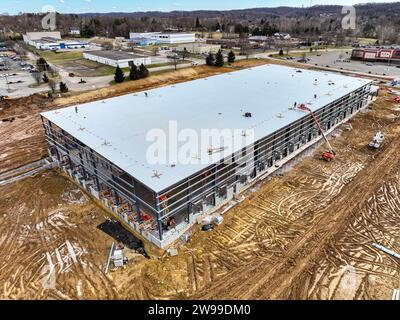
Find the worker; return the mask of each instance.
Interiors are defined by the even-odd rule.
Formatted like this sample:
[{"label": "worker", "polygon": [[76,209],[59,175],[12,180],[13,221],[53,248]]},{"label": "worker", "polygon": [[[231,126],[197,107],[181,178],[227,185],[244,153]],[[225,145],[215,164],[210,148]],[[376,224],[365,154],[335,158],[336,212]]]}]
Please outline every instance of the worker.
[{"label": "worker", "polygon": [[176,226],[176,224],[174,218],[170,217],[167,221],[167,228],[170,229],[175,228]]},{"label": "worker", "polygon": [[144,93],[146,97],[148,97],[148,93],[146,92]]},{"label": "worker", "polygon": [[78,108],[79,107],[75,106],[75,112],[78,113]]}]

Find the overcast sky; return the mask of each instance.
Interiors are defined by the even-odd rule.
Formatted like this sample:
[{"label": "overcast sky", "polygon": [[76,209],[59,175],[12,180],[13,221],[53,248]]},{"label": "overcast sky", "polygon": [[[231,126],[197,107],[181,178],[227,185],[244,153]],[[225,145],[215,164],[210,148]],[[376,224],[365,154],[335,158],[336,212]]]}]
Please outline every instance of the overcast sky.
[{"label": "overcast sky", "polygon": [[[300,7],[321,4],[329,4],[350,5],[369,1],[361,0],[266,0],[0,0],[0,12],[6,12],[10,14],[15,14],[19,12],[41,12],[44,6],[53,6],[58,12],[67,13],[104,12],[124,12],[147,11],[162,11],[185,10],[199,10],[213,9],[220,10],[261,7],[292,6]],[[390,2],[383,0],[374,0],[368,2]]]}]

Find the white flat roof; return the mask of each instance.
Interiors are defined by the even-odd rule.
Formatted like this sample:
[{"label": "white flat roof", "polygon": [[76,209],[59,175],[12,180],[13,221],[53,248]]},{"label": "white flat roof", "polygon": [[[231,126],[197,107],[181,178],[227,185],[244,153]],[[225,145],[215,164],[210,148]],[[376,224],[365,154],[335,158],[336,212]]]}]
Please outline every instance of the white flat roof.
[{"label": "white flat roof", "polygon": [[[368,80],[331,73],[303,70],[299,73],[297,69],[275,65],[266,65],[258,67],[232,72],[146,91],[148,96],[143,93],[130,94],[105,100],[80,105],[76,114],[74,106],[44,113],[42,115],[153,190],[159,192],[202,170],[245,146],[228,148],[222,153],[213,154],[212,163],[204,163],[198,159],[209,159],[208,148],[200,148],[193,156],[194,164],[164,164],[150,165],[146,159],[146,151],[154,142],[146,140],[146,134],[153,129],[162,129],[168,137],[169,121],[177,121],[178,130],[190,128],[200,134],[202,129],[239,129],[239,138],[243,139],[241,132],[250,129],[254,129],[254,142],[305,116],[305,112],[289,110],[295,103],[310,103],[311,110],[316,110],[353,91],[371,82]],[[245,112],[253,113],[251,118],[242,117]],[[162,174],[159,178],[154,176],[155,171]],[[184,145],[184,141],[179,143],[178,147]],[[317,78],[318,84],[314,85]]]}]

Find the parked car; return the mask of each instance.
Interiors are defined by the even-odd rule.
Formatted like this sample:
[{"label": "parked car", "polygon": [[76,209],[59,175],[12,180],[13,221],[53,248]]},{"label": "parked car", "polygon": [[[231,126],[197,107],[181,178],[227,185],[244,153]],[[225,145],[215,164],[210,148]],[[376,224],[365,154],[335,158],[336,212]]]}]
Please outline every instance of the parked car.
[{"label": "parked car", "polygon": [[176,54],[170,54],[166,56],[168,57],[166,58],[171,59],[179,59],[179,56]]}]

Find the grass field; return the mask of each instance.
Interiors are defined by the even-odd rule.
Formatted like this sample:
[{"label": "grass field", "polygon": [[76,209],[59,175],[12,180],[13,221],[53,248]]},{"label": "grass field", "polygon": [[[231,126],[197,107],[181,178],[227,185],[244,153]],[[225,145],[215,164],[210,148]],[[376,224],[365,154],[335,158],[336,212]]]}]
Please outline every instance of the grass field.
[{"label": "grass field", "polygon": [[83,59],[83,52],[77,51],[56,52],[50,51],[41,51],[39,54],[45,59],[49,62],[52,63],[56,64],[60,62]]},{"label": "grass field", "polygon": [[358,40],[361,46],[362,45],[374,45],[376,43],[377,39],[373,38],[359,38]]}]

